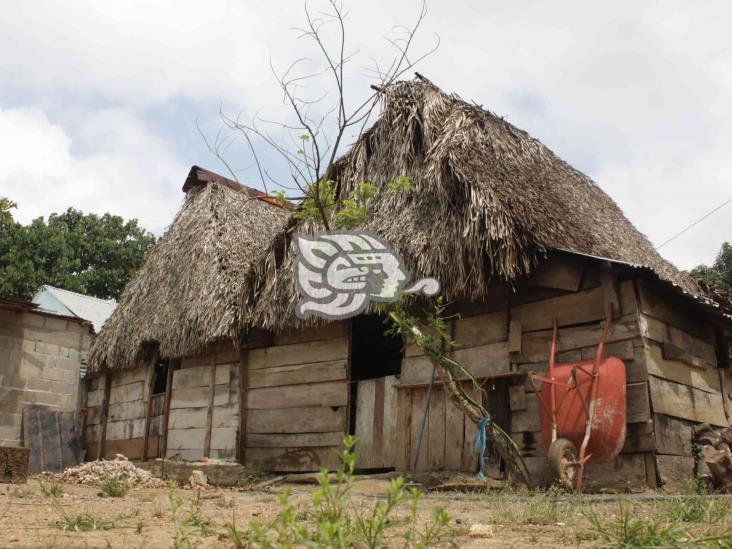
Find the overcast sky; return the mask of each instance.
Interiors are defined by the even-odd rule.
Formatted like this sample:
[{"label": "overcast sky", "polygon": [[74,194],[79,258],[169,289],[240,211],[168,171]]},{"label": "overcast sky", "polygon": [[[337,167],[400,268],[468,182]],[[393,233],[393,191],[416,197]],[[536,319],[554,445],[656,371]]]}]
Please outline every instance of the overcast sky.
[{"label": "overcast sky", "polygon": [[[146,1],[23,0],[4,4],[0,25],[0,193],[20,204],[15,217],[24,222],[72,206],[87,212],[110,212],[139,219],[145,227],[161,235],[182,202],[181,187],[190,165],[196,164],[224,173],[224,169],[206,148],[196,129],[196,119],[209,137],[217,130],[219,107],[280,119],[285,113],[269,63],[282,69],[295,59],[315,53],[291,29],[304,23],[303,2],[262,0]],[[529,2],[432,0],[414,51],[428,50],[437,33],[442,41],[437,52],[418,66],[419,71],[445,90],[477,102],[538,138],[566,161],[588,174],[616,201],[630,219],[656,246],[732,196],[732,2]],[[346,75],[354,96],[368,91],[370,58],[387,60],[392,55],[384,36],[394,36],[393,25],[412,23],[421,4],[414,0],[347,1],[350,46],[360,48]],[[732,241],[732,203],[661,249],[663,254],[682,268],[712,262],[723,241]],[[243,182],[260,187],[243,149],[234,146],[228,153]],[[264,154],[263,159],[278,174],[277,156]],[[324,4],[312,1],[313,11]]]}]

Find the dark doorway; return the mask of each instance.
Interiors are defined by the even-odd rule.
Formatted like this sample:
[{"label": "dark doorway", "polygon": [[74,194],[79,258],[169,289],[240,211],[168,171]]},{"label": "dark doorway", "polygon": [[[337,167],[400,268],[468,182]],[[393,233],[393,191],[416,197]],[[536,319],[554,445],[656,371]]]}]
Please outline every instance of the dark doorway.
[{"label": "dark doorway", "polygon": [[379,315],[358,316],[352,320],[351,364],[351,380],[355,381],[395,375],[400,375],[403,352],[403,342],[401,336],[385,335],[389,325],[384,323],[385,317]]},{"label": "dark doorway", "polygon": [[[483,387],[486,393],[486,400],[484,404],[493,421],[506,432],[510,434],[511,424],[510,395],[509,388],[516,383],[515,377],[501,377],[499,378],[490,378],[484,382]],[[491,448],[490,454],[486,456],[486,466],[501,474],[505,474],[505,464],[495,448]]]},{"label": "dark doorway", "polygon": [[155,364],[154,371],[153,396],[161,393],[166,393],[169,364],[168,360],[160,360]]},{"label": "dark doorway", "polygon": [[401,365],[403,354],[403,341],[401,336],[386,334],[388,328],[383,316],[370,315],[353,318],[351,325],[349,432],[357,437],[356,450],[359,455],[358,470],[387,470],[393,468],[395,452],[394,429],[396,418],[396,376],[401,375]]}]

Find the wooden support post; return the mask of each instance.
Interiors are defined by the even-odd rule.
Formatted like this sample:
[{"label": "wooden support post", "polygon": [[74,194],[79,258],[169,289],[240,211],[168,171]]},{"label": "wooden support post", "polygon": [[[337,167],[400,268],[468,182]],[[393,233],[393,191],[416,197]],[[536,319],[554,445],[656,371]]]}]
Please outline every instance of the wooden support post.
[{"label": "wooden support post", "polygon": [[159,354],[156,350],[150,364],[150,371],[148,372],[147,399],[146,413],[144,427],[144,436],[143,441],[141,461],[145,463],[148,451],[150,421],[152,409],[152,394],[155,382],[155,369],[159,359]]},{"label": "wooden support post", "polygon": [[213,409],[215,398],[216,379],[217,359],[217,352],[214,352],[214,362],[211,368],[210,385],[210,390],[208,403],[207,416],[206,430],[204,442],[204,457],[210,457],[213,416]]},{"label": "wooden support post", "polygon": [[172,391],[172,387],[174,371],[179,365],[179,360],[170,361],[167,374],[164,408],[164,415],[162,425],[162,439],[159,448],[160,457],[165,458],[167,453],[167,448],[168,428],[170,409]]},{"label": "wooden support post", "polygon": [[613,320],[621,315],[620,304],[620,299],[619,295],[616,275],[612,272],[612,266],[608,264],[600,271],[600,278],[603,295],[603,299],[606,311],[611,307]]},{"label": "wooden support post", "polygon": [[112,376],[112,371],[106,371],[104,379],[104,392],[101,411],[101,417],[99,437],[97,443],[97,460],[103,459],[105,451],[106,434],[108,414],[109,404],[111,392]]},{"label": "wooden support post", "polygon": [[521,353],[522,349],[522,327],[521,322],[517,321],[510,321],[509,325],[508,344],[508,353]]},{"label": "wooden support post", "polygon": [[240,415],[238,449],[238,461],[243,465],[245,464],[246,452],[246,438],[247,428],[246,423],[247,397],[248,393],[247,389],[248,381],[248,359],[249,357],[248,350],[242,346],[240,347],[239,370],[239,411]]}]

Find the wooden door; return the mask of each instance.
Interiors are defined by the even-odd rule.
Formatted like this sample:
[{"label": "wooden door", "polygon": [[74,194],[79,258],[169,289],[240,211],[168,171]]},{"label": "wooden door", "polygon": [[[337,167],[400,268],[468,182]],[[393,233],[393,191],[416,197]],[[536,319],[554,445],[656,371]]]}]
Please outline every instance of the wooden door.
[{"label": "wooden door", "polygon": [[398,443],[396,438],[397,394],[395,386],[396,376],[389,376],[372,379],[357,381],[356,423],[355,427],[356,449],[358,456],[357,469],[373,469],[394,468],[396,464],[396,454],[395,449]]}]

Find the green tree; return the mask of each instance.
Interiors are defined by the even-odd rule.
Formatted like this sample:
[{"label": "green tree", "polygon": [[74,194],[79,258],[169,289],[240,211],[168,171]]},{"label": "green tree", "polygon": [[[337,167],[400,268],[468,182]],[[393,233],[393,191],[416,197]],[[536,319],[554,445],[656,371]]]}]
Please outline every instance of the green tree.
[{"label": "green tree", "polygon": [[724,242],[712,266],[700,265],[691,270],[691,274],[717,289],[728,293],[732,293],[732,243]]},{"label": "green tree", "polygon": [[152,234],[139,226],[137,220],[125,221],[122,217],[109,214],[100,215],[86,214],[71,208],[60,214],[51,214],[46,222],[42,216],[25,225],[15,222],[9,212],[12,202],[0,198],[0,296],[29,299],[41,284],[48,284],[102,298],[117,298],[128,281],[141,265],[156,239]]}]

